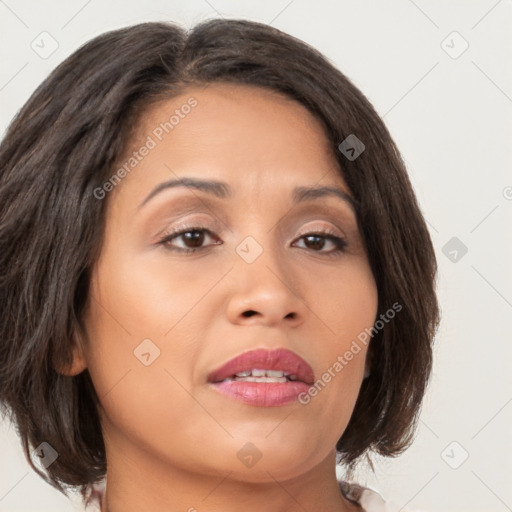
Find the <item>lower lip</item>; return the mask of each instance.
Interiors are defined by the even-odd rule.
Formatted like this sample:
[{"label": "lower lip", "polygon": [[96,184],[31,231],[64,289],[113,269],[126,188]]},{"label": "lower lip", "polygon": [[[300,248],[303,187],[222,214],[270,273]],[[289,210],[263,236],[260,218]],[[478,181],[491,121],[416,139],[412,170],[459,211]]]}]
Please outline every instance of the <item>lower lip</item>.
[{"label": "lower lip", "polygon": [[304,382],[262,383],[238,381],[226,381],[212,384],[215,389],[221,393],[231,398],[254,406],[267,407],[273,407],[285,405],[297,401],[300,393],[307,393],[310,386]]}]

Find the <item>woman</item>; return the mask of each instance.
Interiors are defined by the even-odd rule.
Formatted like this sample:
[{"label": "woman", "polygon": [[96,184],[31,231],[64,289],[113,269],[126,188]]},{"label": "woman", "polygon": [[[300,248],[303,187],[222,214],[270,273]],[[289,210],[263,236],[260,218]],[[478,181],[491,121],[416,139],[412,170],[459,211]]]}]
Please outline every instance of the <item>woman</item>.
[{"label": "woman", "polygon": [[[76,486],[104,512],[203,510],[384,510],[378,495],[349,481],[357,462],[371,452],[394,456],[409,446],[432,365],[432,341],[439,318],[435,290],[436,264],[432,245],[402,161],[388,131],[364,95],[314,48],[267,25],[241,20],[211,20],[187,32],[174,24],[146,23],[101,35],[75,52],[44,81],[12,123],[0,148],[1,322],[0,399],[4,409],[16,423],[28,458],[40,475],[63,492]],[[346,479],[336,480],[336,463],[346,468]]]}]

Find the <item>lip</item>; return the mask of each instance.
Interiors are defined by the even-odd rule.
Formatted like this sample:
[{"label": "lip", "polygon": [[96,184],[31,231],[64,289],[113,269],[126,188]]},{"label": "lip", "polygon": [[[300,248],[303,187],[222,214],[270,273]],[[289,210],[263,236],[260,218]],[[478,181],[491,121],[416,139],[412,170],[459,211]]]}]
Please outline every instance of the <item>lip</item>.
[{"label": "lip", "polygon": [[[208,383],[219,392],[233,399],[252,405],[266,407],[280,406],[296,401],[300,394],[307,391],[315,380],[313,369],[304,359],[288,349],[257,349],[242,353],[208,375]],[[233,381],[224,381],[237,373],[253,369],[280,370],[296,376],[296,380],[280,383]]]}]

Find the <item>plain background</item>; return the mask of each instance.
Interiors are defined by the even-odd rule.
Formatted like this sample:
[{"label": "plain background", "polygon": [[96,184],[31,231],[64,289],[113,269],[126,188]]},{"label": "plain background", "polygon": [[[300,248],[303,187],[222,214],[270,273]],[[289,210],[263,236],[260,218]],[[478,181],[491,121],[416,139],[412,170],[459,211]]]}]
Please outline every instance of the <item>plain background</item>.
[{"label": "plain background", "polygon": [[[439,263],[439,294],[444,318],[436,340],[434,376],[425,402],[416,441],[409,450],[395,460],[377,460],[375,476],[362,469],[357,480],[373,488],[397,505],[397,510],[502,512],[512,509],[512,438],[509,431],[512,423],[511,330],[512,310],[510,213],[512,208],[512,67],[512,3],[506,0],[451,1],[401,0],[372,2],[368,0],[319,1],[291,0],[237,2],[233,0],[57,1],[0,0],[0,128],[1,132],[47,74],[80,45],[103,32],[144,21],[169,20],[189,26],[211,17],[244,18],[268,23],[303,40],[320,50],[366,94],[389,128],[402,153],[431,232]],[[77,510],[74,505],[28,469],[13,427],[0,423],[0,512],[60,512]],[[52,55],[40,55],[51,50],[58,45]]]}]

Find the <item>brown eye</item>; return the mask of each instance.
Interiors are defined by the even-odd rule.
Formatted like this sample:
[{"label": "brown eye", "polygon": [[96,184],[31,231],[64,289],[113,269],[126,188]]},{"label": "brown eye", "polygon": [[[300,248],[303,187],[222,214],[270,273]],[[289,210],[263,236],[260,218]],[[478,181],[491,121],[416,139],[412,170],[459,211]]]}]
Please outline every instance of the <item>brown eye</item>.
[{"label": "brown eye", "polygon": [[[217,245],[221,243],[208,229],[197,227],[185,228],[167,235],[162,239],[160,240],[159,244],[163,245],[166,249],[185,252],[193,252],[208,247],[208,245]],[[203,245],[208,238],[212,239],[216,238],[216,242],[207,245]],[[181,242],[179,244],[174,242]]]},{"label": "brown eye", "polygon": [[317,235],[308,235],[304,237],[305,243],[305,245],[312,249],[323,249],[324,246],[326,241],[325,237]]},{"label": "brown eye", "polygon": [[200,247],[204,241],[205,237],[205,232],[198,230],[190,231],[181,234],[182,239],[187,247]]},{"label": "brown eye", "polygon": [[[297,240],[303,240],[306,249],[309,249],[315,252],[330,254],[340,252],[344,250],[347,244],[345,240],[329,232],[321,232],[317,233],[310,233],[302,236]],[[330,246],[330,250],[323,250],[326,246]]]}]

